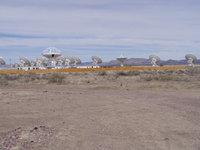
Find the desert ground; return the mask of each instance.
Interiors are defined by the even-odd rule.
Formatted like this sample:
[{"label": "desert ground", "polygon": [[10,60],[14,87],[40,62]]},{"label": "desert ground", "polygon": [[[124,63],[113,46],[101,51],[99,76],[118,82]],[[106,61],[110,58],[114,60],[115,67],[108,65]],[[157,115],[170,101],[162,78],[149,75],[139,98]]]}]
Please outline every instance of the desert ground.
[{"label": "desert ground", "polygon": [[172,71],[152,71],[112,72],[75,73],[57,74],[38,74],[16,75],[0,75],[0,150],[200,150],[200,77],[199,70],[180,71]]}]

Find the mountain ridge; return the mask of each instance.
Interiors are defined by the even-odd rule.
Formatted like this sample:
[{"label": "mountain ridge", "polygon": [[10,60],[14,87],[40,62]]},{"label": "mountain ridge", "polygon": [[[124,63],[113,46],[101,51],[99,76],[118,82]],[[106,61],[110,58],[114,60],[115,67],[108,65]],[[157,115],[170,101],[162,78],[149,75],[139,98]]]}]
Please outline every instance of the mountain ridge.
[{"label": "mountain ridge", "polygon": [[[151,66],[151,61],[149,59],[143,58],[131,58],[127,59],[124,63],[125,66]],[[187,65],[187,61],[185,60],[176,60],[171,59],[167,60],[161,60],[160,62],[156,63],[161,66],[166,65]],[[120,62],[116,60],[112,60],[108,62],[104,62],[100,65],[103,66],[119,66],[120,64]],[[200,64],[200,60],[198,60],[193,63],[195,64]]]}]

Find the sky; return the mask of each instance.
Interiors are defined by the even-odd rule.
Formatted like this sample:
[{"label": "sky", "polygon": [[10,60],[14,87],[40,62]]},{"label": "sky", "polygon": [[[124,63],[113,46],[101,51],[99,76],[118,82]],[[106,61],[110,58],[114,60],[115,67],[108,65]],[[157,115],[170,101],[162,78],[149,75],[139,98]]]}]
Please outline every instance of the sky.
[{"label": "sky", "polygon": [[91,61],[90,57],[94,55],[101,57],[105,61],[114,60],[122,54],[128,58],[147,58],[152,54],[158,55],[162,60],[175,59],[184,59],[185,54],[190,53],[195,55],[200,58],[200,0],[0,0],[0,55],[6,60],[17,60],[19,56],[24,56],[31,59],[41,56],[42,51],[51,46],[56,47],[61,50],[63,55],[73,55],[78,57],[83,61]]}]

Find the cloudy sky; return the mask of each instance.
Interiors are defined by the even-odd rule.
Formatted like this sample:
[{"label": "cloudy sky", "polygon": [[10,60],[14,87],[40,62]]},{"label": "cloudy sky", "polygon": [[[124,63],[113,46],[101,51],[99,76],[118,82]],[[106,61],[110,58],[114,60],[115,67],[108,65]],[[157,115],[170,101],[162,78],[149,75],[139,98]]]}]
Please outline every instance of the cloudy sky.
[{"label": "cloudy sky", "polygon": [[200,0],[0,0],[0,55],[8,60],[10,58],[15,59],[21,55],[25,56],[31,59],[40,56],[43,50],[50,46],[54,46],[60,49],[64,55],[74,55],[79,57],[84,61],[89,61],[91,55],[96,55],[101,57],[106,61],[114,59],[122,54],[130,58],[137,58],[141,57],[146,58],[151,54],[158,54],[163,60],[172,59],[183,59],[186,53],[191,53],[200,58]]}]

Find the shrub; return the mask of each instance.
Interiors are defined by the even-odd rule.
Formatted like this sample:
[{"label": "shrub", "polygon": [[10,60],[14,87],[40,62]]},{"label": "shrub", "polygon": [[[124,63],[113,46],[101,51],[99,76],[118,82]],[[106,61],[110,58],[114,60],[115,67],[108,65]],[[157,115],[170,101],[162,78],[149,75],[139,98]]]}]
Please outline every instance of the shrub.
[{"label": "shrub", "polygon": [[23,75],[21,74],[5,74],[4,77],[4,79],[9,80],[17,80]]},{"label": "shrub", "polygon": [[103,76],[107,75],[106,71],[102,71],[98,73],[98,75]]},{"label": "shrub", "polygon": [[127,76],[128,75],[127,72],[123,71],[119,71],[115,73],[119,76]]},{"label": "shrub", "polygon": [[138,71],[119,71],[115,73],[119,76],[136,76],[140,75],[140,72]]},{"label": "shrub", "polygon": [[175,79],[172,75],[168,74],[159,74],[155,75],[144,75],[140,76],[141,79],[146,81],[150,81],[154,80],[159,81],[170,81]]},{"label": "shrub", "polygon": [[173,80],[173,76],[169,74],[165,74],[163,75],[159,75],[159,76],[158,80],[161,81],[168,81]]},{"label": "shrub", "polygon": [[5,79],[0,79],[0,85],[8,85],[8,81]]},{"label": "shrub", "polygon": [[153,76],[149,75],[144,75],[140,76],[141,79],[147,81],[152,81],[153,80]]},{"label": "shrub", "polygon": [[200,67],[187,67],[186,72],[190,75],[200,74]]},{"label": "shrub", "polygon": [[60,84],[64,83],[65,76],[63,74],[55,73],[51,75],[50,75],[48,79],[48,83],[55,83]]},{"label": "shrub", "polygon": [[22,81],[29,82],[33,81],[37,79],[39,79],[39,75],[38,75],[34,73],[26,73],[28,74],[23,74],[22,79],[21,77]]},{"label": "shrub", "polygon": [[140,72],[138,71],[129,71],[129,74],[136,76],[140,75]]}]

